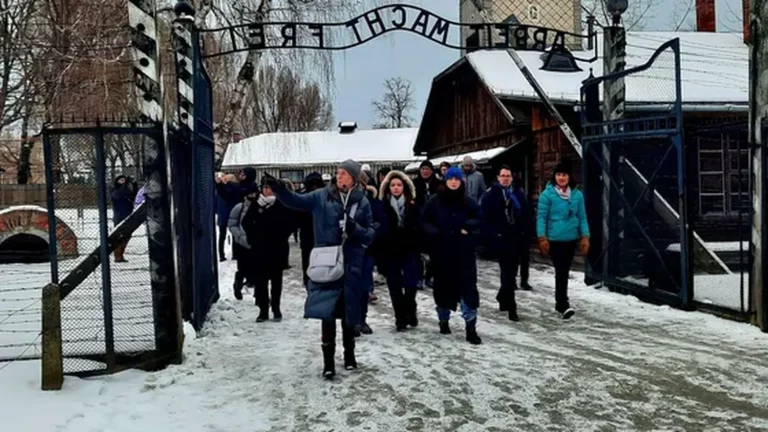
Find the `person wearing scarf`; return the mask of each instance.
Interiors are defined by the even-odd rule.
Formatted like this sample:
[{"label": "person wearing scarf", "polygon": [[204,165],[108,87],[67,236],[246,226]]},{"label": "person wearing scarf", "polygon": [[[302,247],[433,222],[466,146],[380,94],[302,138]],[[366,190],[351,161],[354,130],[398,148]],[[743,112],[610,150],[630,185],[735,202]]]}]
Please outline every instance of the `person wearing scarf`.
[{"label": "person wearing scarf", "polygon": [[373,241],[375,234],[371,205],[364,193],[357,185],[361,172],[361,164],[352,160],[345,160],[338,165],[335,178],[327,187],[305,194],[298,194],[289,190],[276,179],[268,177],[268,182],[278,198],[278,202],[292,209],[312,212],[314,247],[341,245],[344,237],[343,250],[345,272],[341,279],[331,282],[318,283],[310,279],[307,290],[304,312],[304,317],[321,320],[321,337],[323,357],[323,376],[330,380],[336,376],[335,361],[337,320],[341,320],[344,364],[345,370],[354,370],[358,368],[355,352],[354,327],[361,323],[360,297],[362,282],[362,272],[365,250]]},{"label": "person wearing scarf", "polygon": [[432,254],[435,264],[435,275],[433,293],[436,304],[441,334],[450,334],[449,320],[452,311],[456,310],[457,304],[461,304],[461,312],[466,324],[466,340],[474,345],[483,343],[476,330],[479,295],[477,287],[477,273],[475,253],[476,239],[476,231],[480,224],[479,215],[479,207],[476,201],[466,195],[461,169],[453,166],[446,172],[444,185],[439,188],[438,193],[427,201],[422,212],[422,228],[431,244]]},{"label": "person wearing scarf", "polygon": [[270,307],[275,321],[282,321],[282,315],[280,305],[283,281],[283,275],[289,256],[289,239],[296,226],[296,218],[294,212],[278,202],[271,188],[263,180],[261,192],[248,209],[243,219],[243,225],[250,248],[247,268],[249,279],[255,284],[254,291],[255,303],[261,309],[256,322],[263,322],[269,319]]},{"label": "person wearing scarf", "polygon": [[416,193],[415,185],[407,175],[401,171],[390,171],[385,177],[379,188],[379,196],[384,208],[384,215],[377,243],[379,269],[385,276],[395,317],[395,326],[397,331],[405,331],[409,326],[414,327],[418,326],[416,294],[420,276],[420,263],[419,225],[420,211],[415,201]]},{"label": "person wearing scarf", "polygon": [[569,159],[564,159],[555,167],[552,179],[541,194],[538,201],[537,232],[540,251],[545,255],[550,255],[555,269],[555,289],[556,311],[561,314],[563,319],[569,319],[576,313],[569,304],[568,291],[568,284],[570,268],[576,251],[584,256],[588,253],[590,232],[587,220],[584,197],[580,190],[576,189],[576,183],[572,173],[572,166]]},{"label": "person wearing scarf", "polygon": [[483,197],[481,201],[482,213],[482,229],[483,237],[490,252],[498,258],[500,269],[500,288],[496,297],[501,311],[507,311],[510,321],[518,321],[517,306],[515,298],[515,291],[517,287],[516,279],[521,249],[520,243],[525,241],[524,234],[526,223],[523,211],[523,204],[513,190],[511,169],[505,165],[498,170],[497,181]]}]

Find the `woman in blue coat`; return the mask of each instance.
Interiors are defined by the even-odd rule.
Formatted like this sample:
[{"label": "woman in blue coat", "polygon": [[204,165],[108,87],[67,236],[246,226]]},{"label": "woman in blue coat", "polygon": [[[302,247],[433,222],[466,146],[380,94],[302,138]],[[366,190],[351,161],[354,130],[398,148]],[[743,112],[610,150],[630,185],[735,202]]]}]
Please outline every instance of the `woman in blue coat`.
[{"label": "woman in blue coat", "polygon": [[328,283],[320,283],[310,280],[305,308],[305,318],[322,319],[322,346],[324,362],[323,376],[331,380],[335,375],[335,355],[336,319],[341,319],[345,369],[350,370],[356,369],[354,328],[361,320],[360,299],[365,248],[374,240],[373,220],[370,203],[357,185],[361,170],[360,164],[351,160],[340,163],[335,181],[326,187],[307,194],[297,194],[271,176],[266,180],[281,203],[292,209],[312,212],[315,247],[342,245],[343,236],[347,236],[343,246],[344,274],[340,280]]},{"label": "woman in blue coat", "polygon": [[394,311],[396,331],[405,331],[409,325],[415,328],[418,324],[416,295],[420,277],[420,208],[415,201],[416,195],[415,185],[407,175],[400,171],[390,171],[382,181],[379,192],[380,202],[383,206],[383,217],[381,223],[381,228],[377,234],[376,247],[376,256],[380,271],[385,275]]},{"label": "woman in blue coat", "polygon": [[446,172],[444,185],[440,186],[437,193],[426,202],[422,214],[422,229],[432,245],[432,257],[435,261],[435,275],[433,293],[437,308],[441,334],[451,334],[449,323],[451,311],[455,311],[459,302],[463,317],[466,323],[466,340],[472,344],[480,344],[481,340],[476,331],[477,311],[479,304],[479,295],[477,287],[477,274],[475,253],[476,239],[476,232],[479,227],[479,207],[474,199],[466,196],[461,171],[458,167],[452,167]]},{"label": "woman in blue coat", "polygon": [[562,315],[563,319],[570,319],[576,313],[570,306],[568,296],[568,282],[570,270],[575,253],[586,254],[589,249],[589,229],[586,217],[585,203],[583,195],[580,190],[576,189],[576,183],[573,177],[570,159],[564,159],[555,167],[552,179],[541,194],[538,201],[537,230],[539,246],[542,253],[551,257],[555,270],[555,285],[556,311]]}]

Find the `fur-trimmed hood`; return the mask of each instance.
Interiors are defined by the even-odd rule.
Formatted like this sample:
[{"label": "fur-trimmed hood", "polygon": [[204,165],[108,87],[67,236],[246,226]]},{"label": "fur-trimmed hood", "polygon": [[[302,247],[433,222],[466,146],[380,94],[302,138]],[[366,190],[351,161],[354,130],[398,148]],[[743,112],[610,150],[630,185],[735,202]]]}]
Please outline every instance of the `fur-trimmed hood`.
[{"label": "fur-trimmed hood", "polygon": [[365,190],[369,195],[370,193],[370,198],[375,199],[376,199],[378,195],[378,191],[377,190],[374,186],[368,185],[365,186]]},{"label": "fur-trimmed hood", "polygon": [[393,170],[388,173],[382,182],[380,186],[378,197],[382,200],[388,200],[390,196],[389,187],[390,181],[394,178],[399,178],[410,193],[411,200],[416,200],[416,189],[414,183],[408,175],[401,171]]}]

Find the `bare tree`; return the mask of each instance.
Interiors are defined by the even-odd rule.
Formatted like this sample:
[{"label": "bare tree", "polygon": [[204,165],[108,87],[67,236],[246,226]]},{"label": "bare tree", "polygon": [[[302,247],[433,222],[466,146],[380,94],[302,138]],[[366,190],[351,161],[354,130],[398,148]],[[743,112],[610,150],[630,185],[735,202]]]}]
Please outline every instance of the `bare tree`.
[{"label": "bare tree", "polygon": [[[350,18],[363,7],[381,3],[381,0],[196,0],[195,5],[200,12],[196,19],[200,26],[225,26],[248,22],[256,23],[278,21],[339,22]],[[237,71],[230,81],[232,84],[227,106],[217,117],[217,140],[225,151],[238,120],[244,118],[241,114],[246,107],[246,100],[250,97],[251,88],[262,60],[267,57],[268,63],[289,67],[314,81],[319,83],[318,88],[327,95],[331,93],[333,85],[333,54],[329,51],[304,50],[284,51],[275,54],[253,50],[236,58]],[[237,36],[244,41],[248,38],[245,30]],[[325,38],[329,44],[335,36],[329,33]],[[223,47],[230,42],[222,40]],[[268,39],[277,35],[267,35]]]},{"label": "bare tree", "polygon": [[415,108],[414,95],[411,82],[406,79],[399,77],[387,79],[384,83],[385,91],[381,100],[372,102],[374,110],[379,122],[373,126],[376,128],[400,128],[409,127],[413,124],[414,120],[410,115],[411,111]]},{"label": "bare tree", "polygon": [[16,123],[24,117],[31,91],[29,68],[31,57],[25,44],[30,33],[35,12],[35,0],[0,0],[0,133],[5,128]]},{"label": "bare tree", "polygon": [[293,72],[287,67],[268,65],[261,68],[257,75],[257,79],[249,88],[249,94],[247,100],[247,107],[243,113],[244,117],[241,123],[248,126],[243,132],[249,135],[270,132],[324,130],[330,126],[332,118],[332,111],[330,102],[324,97],[317,84],[310,82],[306,82],[297,74]]},{"label": "bare tree", "polygon": [[[661,0],[634,0],[629,2],[628,10],[622,16],[622,21],[624,26],[627,31],[636,30],[642,30],[646,22],[655,16],[655,8],[664,2]],[[611,16],[606,9],[607,0],[582,0],[582,7],[585,13],[596,17],[599,26],[604,26],[611,25]]]}]

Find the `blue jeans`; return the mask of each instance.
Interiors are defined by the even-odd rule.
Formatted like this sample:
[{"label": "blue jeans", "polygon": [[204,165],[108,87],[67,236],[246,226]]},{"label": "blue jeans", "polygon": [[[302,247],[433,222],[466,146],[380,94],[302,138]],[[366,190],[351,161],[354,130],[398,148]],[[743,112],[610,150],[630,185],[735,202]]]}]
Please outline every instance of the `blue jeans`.
[{"label": "blue jeans", "polygon": [[[461,312],[462,316],[465,321],[471,321],[477,318],[477,309],[472,309],[467,306],[463,300],[462,300],[460,304],[461,308]],[[449,321],[452,311],[449,309],[444,309],[438,307],[437,310],[438,317],[440,321]]]}]

